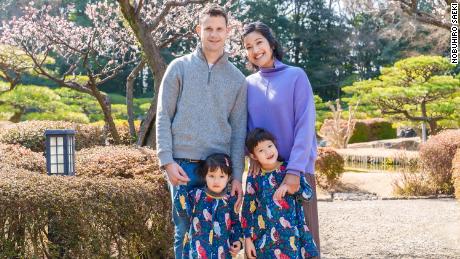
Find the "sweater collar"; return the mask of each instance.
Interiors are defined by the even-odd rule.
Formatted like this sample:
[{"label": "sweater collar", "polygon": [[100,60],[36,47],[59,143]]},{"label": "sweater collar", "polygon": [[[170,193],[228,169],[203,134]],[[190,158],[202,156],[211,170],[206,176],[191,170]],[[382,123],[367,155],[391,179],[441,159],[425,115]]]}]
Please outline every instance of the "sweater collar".
[{"label": "sweater collar", "polygon": [[[202,49],[201,44],[200,45],[199,43],[194,52],[194,55],[198,56],[201,60],[207,63],[209,62],[207,60]],[[214,65],[219,64],[220,64],[224,63],[228,61],[228,53],[227,53],[224,51],[223,55],[220,57],[218,59]]]},{"label": "sweater collar", "polygon": [[227,186],[221,193],[217,193],[212,191],[206,186],[204,189],[207,196],[217,199],[227,198],[227,192],[228,194]]},{"label": "sweater collar", "polygon": [[259,68],[259,73],[264,76],[268,76],[275,75],[277,72],[285,70],[289,66],[276,59],[274,61],[274,67],[272,68]]}]

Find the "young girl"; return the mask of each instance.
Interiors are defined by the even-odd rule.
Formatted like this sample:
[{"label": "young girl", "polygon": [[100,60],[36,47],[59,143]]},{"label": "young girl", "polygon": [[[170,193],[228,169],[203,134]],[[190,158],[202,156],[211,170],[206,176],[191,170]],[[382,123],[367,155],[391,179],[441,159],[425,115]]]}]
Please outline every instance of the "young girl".
[{"label": "young girl", "polygon": [[258,174],[248,175],[241,219],[245,240],[245,248],[248,258],[276,258],[281,259],[310,258],[318,255],[318,251],[306,224],[301,199],[309,200],[312,195],[312,189],[306,181],[305,177],[301,176],[300,183],[300,189],[292,195],[287,194],[289,188],[283,181],[286,174],[286,162],[280,162],[274,136],[264,129],[256,128],[247,135],[246,146],[251,158],[259,162],[262,171]]},{"label": "young girl", "polygon": [[190,229],[185,235],[183,243],[183,258],[194,258],[207,259],[216,258],[220,259],[229,258],[236,255],[242,249],[242,230],[238,215],[239,214],[233,210],[238,196],[231,196],[227,187],[232,170],[230,157],[225,154],[213,154],[206,158],[199,168],[198,174],[205,179],[206,186],[188,191],[184,185],[179,186],[178,191],[174,200],[174,204],[179,214],[188,216],[190,219]]}]

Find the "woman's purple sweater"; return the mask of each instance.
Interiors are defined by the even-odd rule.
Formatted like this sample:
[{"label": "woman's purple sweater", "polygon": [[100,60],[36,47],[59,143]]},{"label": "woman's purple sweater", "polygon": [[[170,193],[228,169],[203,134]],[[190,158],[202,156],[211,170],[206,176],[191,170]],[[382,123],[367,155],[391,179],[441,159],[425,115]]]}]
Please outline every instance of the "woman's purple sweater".
[{"label": "woman's purple sweater", "polygon": [[257,127],[266,129],[272,133],[276,138],[279,153],[288,163],[287,167],[288,173],[299,175],[302,173],[314,174],[314,169],[317,145],[315,129],[315,110],[314,99],[312,89],[306,73],[300,68],[286,65],[275,59],[274,68],[261,68],[258,72],[247,77],[248,87],[248,130],[250,131]]}]

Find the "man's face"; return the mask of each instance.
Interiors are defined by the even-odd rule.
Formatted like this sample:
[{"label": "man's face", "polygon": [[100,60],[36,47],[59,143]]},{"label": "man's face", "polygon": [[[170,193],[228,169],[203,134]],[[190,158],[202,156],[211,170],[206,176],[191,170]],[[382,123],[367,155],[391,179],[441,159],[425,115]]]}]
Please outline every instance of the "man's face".
[{"label": "man's face", "polygon": [[227,38],[229,30],[226,24],[225,18],[221,16],[212,16],[206,15],[201,21],[196,30],[201,40],[203,49],[206,52],[223,52],[224,48],[225,42]]}]

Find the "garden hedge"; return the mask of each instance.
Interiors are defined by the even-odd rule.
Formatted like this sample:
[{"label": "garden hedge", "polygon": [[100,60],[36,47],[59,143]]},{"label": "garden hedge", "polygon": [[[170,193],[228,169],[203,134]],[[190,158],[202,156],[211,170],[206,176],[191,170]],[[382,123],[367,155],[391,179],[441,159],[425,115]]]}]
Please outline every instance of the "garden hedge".
[{"label": "garden hedge", "polygon": [[453,194],[452,173],[452,161],[457,150],[460,146],[460,130],[446,130],[434,136],[431,136],[427,142],[422,144],[420,148],[420,163],[422,170],[428,174],[430,178],[430,181],[433,185],[434,191],[438,193],[449,194]]},{"label": "garden hedge", "polygon": [[460,202],[460,148],[457,150],[453,160],[452,161],[452,175],[455,192],[455,196]]},{"label": "garden hedge", "polygon": [[143,179],[149,181],[155,178],[160,170],[158,161],[155,150],[150,149],[125,146],[100,146],[94,148],[79,150],[76,155],[76,172],[77,176],[92,177],[97,176],[110,177],[108,178]]},{"label": "garden hedge", "polygon": [[0,169],[0,258],[107,258],[111,257],[124,258],[172,258],[172,232],[170,198],[165,179],[162,175],[157,175],[148,181],[125,179],[112,179],[99,177],[91,178],[49,176],[7,166]]},{"label": "garden hedge", "polygon": [[[46,129],[74,129],[76,132],[76,144],[75,146],[77,150],[105,145],[106,139],[109,143],[113,142],[111,138],[104,135],[103,126],[103,122],[91,124],[83,124],[61,121],[24,121],[13,125],[7,129],[0,132],[0,143],[11,144],[18,144],[30,149],[35,152],[44,152],[45,148],[45,138],[44,133]],[[134,142],[129,133],[129,128],[126,121],[116,121],[116,126],[120,136],[120,144],[128,145]]]},{"label": "garden hedge", "polygon": [[45,157],[41,153],[37,153],[19,145],[14,145],[4,144],[0,143],[0,172],[2,168],[8,166],[12,168],[23,169],[37,172],[42,173],[46,173],[46,168]]},{"label": "garden hedge", "polygon": [[76,150],[92,147],[98,145],[103,145],[104,141],[102,127],[98,126],[59,121],[26,121],[15,124],[0,134],[0,142],[8,144],[18,144],[30,149],[35,152],[44,152],[45,148],[45,138],[44,133],[46,129],[76,129]]},{"label": "garden hedge", "polygon": [[349,144],[353,143],[366,142],[380,140],[388,139],[392,139],[397,137],[397,133],[395,128],[393,128],[391,123],[382,119],[369,119],[367,120],[360,120],[356,122],[352,137],[350,139]]}]

